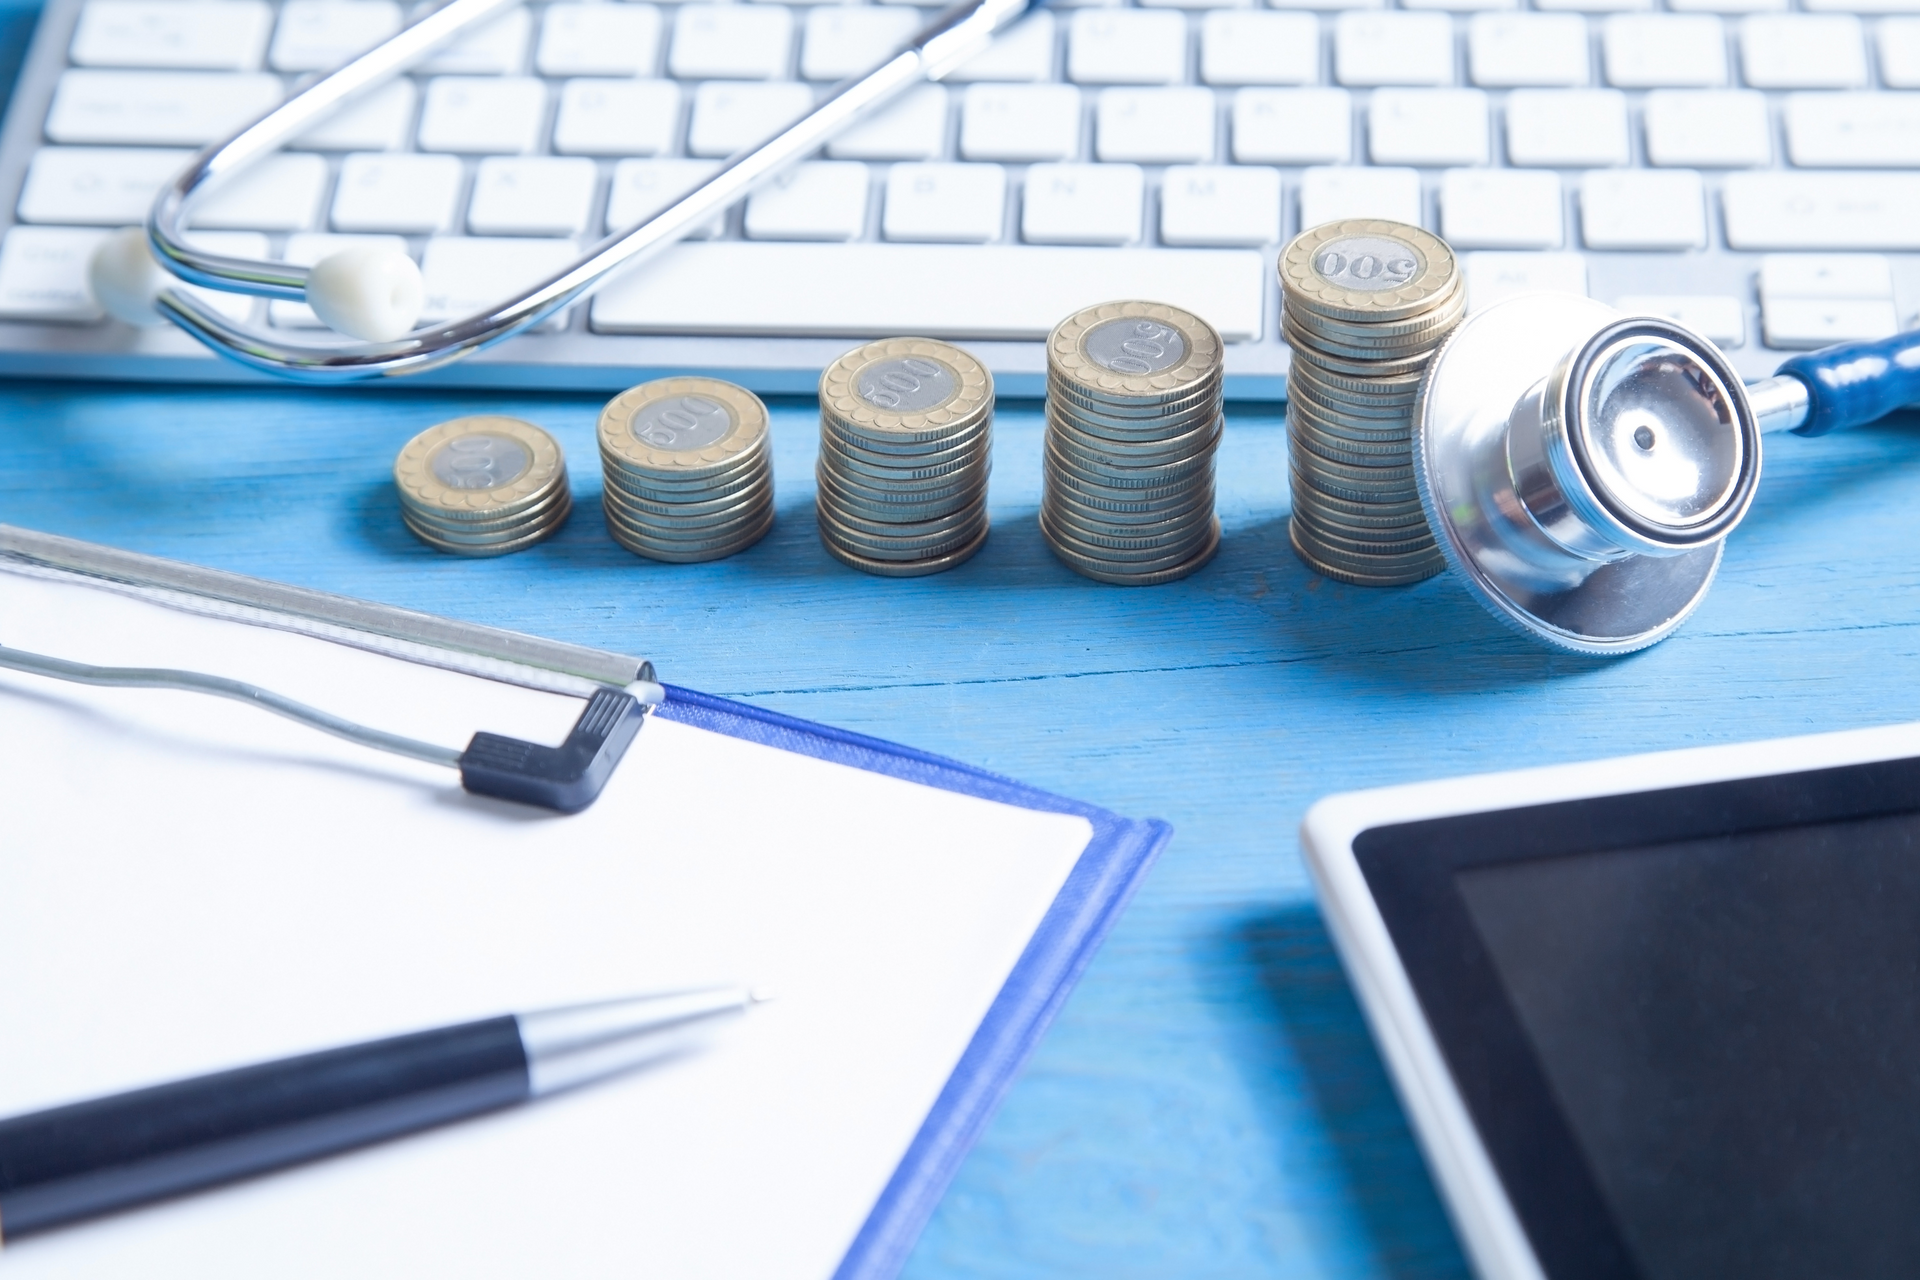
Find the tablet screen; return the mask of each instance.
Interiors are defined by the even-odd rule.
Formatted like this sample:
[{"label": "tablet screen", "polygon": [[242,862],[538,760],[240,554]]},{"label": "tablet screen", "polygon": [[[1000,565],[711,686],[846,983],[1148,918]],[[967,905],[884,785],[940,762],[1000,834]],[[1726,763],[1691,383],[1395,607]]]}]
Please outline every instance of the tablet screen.
[{"label": "tablet screen", "polygon": [[1454,865],[1452,882],[1628,1254],[1651,1280],[1703,1277],[1920,1276],[1920,814],[1895,814],[1584,853]]}]

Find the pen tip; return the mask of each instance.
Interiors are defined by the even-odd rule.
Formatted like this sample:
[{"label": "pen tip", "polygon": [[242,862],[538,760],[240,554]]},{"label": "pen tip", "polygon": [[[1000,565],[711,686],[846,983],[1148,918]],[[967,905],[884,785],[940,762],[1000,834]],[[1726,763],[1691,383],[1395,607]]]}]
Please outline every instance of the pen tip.
[{"label": "pen tip", "polygon": [[769,988],[757,987],[749,989],[748,996],[749,1003],[756,1005],[769,1002],[777,998],[777,993]]}]

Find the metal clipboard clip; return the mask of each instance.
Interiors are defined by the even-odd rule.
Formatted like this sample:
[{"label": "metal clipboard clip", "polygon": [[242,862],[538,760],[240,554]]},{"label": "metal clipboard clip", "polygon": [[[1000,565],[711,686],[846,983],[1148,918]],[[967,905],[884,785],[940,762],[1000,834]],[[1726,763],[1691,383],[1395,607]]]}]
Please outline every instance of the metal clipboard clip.
[{"label": "metal clipboard clip", "polygon": [[96,667],[0,646],[0,667],[86,684],[181,689],[245,702],[349,741],[457,769],[465,791],[574,814],[596,800],[652,708],[666,700],[650,661],[191,565],[0,524],[0,570],[91,585],[188,612],[301,634],[401,659],[539,690],[587,698],[585,708],[559,747],[478,731],[462,751],[406,738],[342,719],[257,686],[204,673],[160,668]]}]

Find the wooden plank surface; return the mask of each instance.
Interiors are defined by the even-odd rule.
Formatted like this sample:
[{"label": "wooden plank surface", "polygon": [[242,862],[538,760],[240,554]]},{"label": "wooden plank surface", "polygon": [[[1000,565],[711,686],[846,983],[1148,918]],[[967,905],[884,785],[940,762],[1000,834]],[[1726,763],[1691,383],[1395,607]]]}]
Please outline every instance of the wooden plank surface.
[{"label": "wooden plank surface", "polygon": [[[1312,903],[1294,833],[1305,806],[1329,791],[1470,771],[1905,720],[1920,701],[1920,423],[1905,420],[1822,440],[1770,439],[1761,493],[1704,608],[1676,637],[1639,656],[1613,662],[1556,656],[1506,633],[1445,577],[1410,589],[1361,591],[1314,578],[1287,548],[1284,429],[1273,407],[1235,407],[1219,464],[1226,539],[1216,563],[1183,584],[1119,589],[1081,580],[1051,559],[1037,530],[1041,417],[1033,404],[1004,406],[997,425],[991,542],[970,565],[930,580],[874,580],[837,565],[818,547],[811,512],[816,428],[810,401],[775,404],[778,525],[753,551],[711,566],[661,566],[634,559],[610,541],[597,515],[596,399],[447,393],[118,388],[0,383],[0,519],[143,551],[652,656],[668,680],[942,752],[1126,812],[1170,819],[1177,837],[966,1166],[906,1270],[914,1280],[978,1277],[1453,1277],[1466,1269]],[[502,561],[455,561],[420,546],[401,527],[388,474],[401,443],[435,421],[478,410],[521,415],[552,429],[568,450],[579,509],[555,541]]]}]

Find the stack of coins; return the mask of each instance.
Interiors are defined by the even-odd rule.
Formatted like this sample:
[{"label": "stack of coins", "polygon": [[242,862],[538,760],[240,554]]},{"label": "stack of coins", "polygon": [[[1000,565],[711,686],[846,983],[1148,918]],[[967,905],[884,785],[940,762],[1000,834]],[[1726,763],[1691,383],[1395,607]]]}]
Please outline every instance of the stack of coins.
[{"label": "stack of coins", "polygon": [[1290,531],[1295,552],[1317,573],[1352,584],[1388,586],[1416,582],[1441,571],[1446,563],[1424,518],[1414,479],[1411,434],[1414,408],[1426,364],[1464,314],[1465,290],[1455,257],[1444,241],[1416,227],[1389,221],[1354,219],[1317,226],[1296,237],[1279,256],[1284,333],[1292,348],[1288,411],[1293,503]]},{"label": "stack of coins", "polygon": [[415,436],[400,452],[393,469],[406,525],[419,538],[441,551],[464,556],[496,556],[520,550],[547,538],[565,522],[572,508],[563,454],[557,440],[535,425],[515,418],[481,414],[441,423]]},{"label": "stack of coins", "polygon": [[819,530],[825,549],[846,564],[878,576],[905,577],[937,573],[966,561],[984,544],[988,533],[986,498],[994,401],[992,377],[982,364],[956,346],[927,339],[901,338],[872,342],[842,356],[826,369],[820,382],[821,438],[817,469]]},{"label": "stack of coins", "polygon": [[758,542],[772,526],[774,515],[768,414],[763,403],[751,393],[731,383],[703,377],[674,377],[641,384],[618,395],[605,406],[597,424],[604,479],[603,506],[610,534],[623,546],[644,558],[679,563],[710,561],[732,555]]},{"label": "stack of coins", "polygon": [[1214,513],[1214,457],[1222,432],[1222,339],[1209,323],[1176,307],[1136,301],[1103,304],[1080,311],[1054,328],[1047,345],[1047,420],[1041,529],[1053,551],[1066,565],[1094,580],[1123,585],[1152,585],[1185,577],[1206,563],[1218,547],[1221,529]]}]

